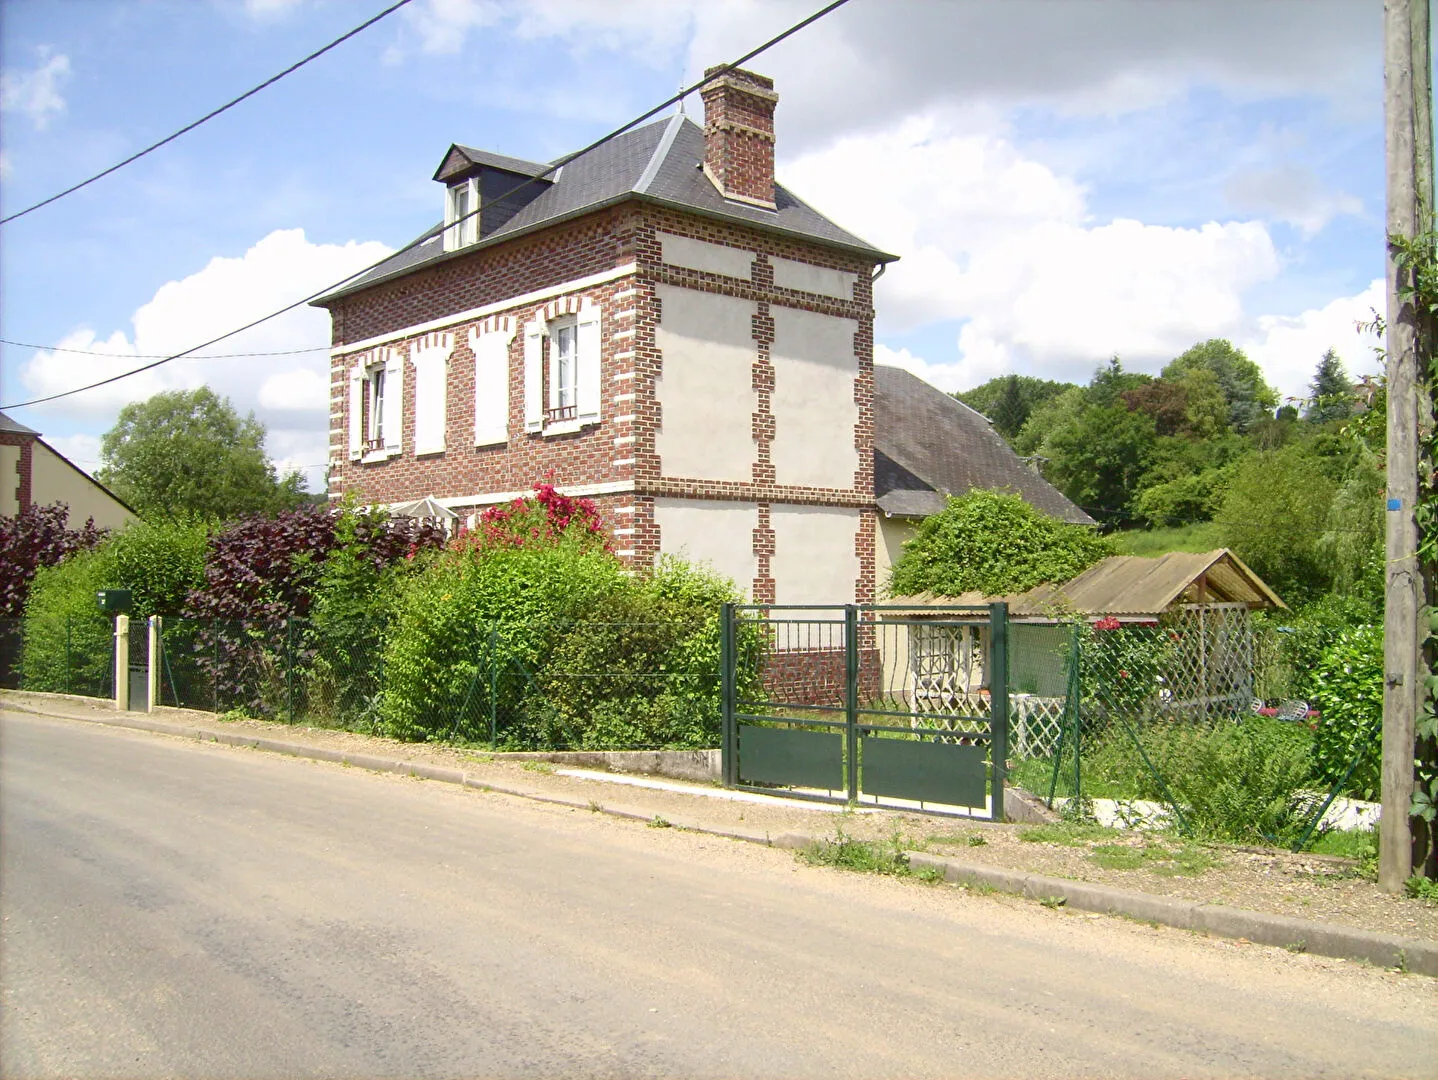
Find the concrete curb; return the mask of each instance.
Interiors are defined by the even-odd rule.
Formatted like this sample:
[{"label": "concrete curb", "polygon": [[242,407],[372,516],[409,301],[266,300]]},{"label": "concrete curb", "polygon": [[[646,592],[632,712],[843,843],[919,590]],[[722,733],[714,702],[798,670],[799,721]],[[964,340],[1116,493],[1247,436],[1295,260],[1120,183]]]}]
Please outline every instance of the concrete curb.
[{"label": "concrete curb", "polygon": [[919,852],[907,852],[911,868],[934,870],[951,883],[982,886],[1042,901],[1055,901],[1076,909],[1119,915],[1187,930],[1337,958],[1359,960],[1438,978],[1438,943],[1358,930],[1278,915],[1181,900],[981,865]]},{"label": "concrete curb", "polygon": [[[1365,931],[1219,905],[1198,903],[971,863],[921,852],[906,852],[911,868],[935,870],[945,880],[960,885],[977,885],[1042,901],[1055,901],[1076,909],[1122,916],[1187,930],[1343,959],[1358,960],[1438,978],[1438,943]],[[14,711],[218,743],[441,782],[573,809],[583,809],[627,820],[653,822],[654,814],[637,808],[578,800],[533,789],[494,784],[456,769],[363,754],[355,754],[254,736],[210,731],[118,712],[110,716],[80,717],[47,710],[6,695],[0,703]],[[765,834],[708,826],[698,822],[670,819],[668,826],[735,840],[797,851],[820,841],[803,833]]]}]

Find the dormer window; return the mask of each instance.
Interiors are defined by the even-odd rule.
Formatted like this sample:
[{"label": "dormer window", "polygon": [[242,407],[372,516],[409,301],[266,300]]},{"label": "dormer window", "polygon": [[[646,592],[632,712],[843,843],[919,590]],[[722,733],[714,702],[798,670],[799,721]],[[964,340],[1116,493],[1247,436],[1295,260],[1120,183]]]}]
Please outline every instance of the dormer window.
[{"label": "dormer window", "polygon": [[478,238],[480,216],[476,212],[480,206],[478,178],[470,178],[455,182],[447,187],[444,243],[445,251],[455,250],[476,242]]}]

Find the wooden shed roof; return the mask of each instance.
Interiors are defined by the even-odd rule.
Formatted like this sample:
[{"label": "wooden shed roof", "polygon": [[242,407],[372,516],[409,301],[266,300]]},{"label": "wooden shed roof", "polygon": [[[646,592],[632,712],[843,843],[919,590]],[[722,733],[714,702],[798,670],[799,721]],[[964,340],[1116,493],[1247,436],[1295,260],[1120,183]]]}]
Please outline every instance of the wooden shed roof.
[{"label": "wooden shed roof", "polygon": [[1066,583],[1041,585],[1018,595],[988,596],[975,592],[956,597],[939,597],[929,593],[893,599],[890,608],[920,614],[946,606],[1007,601],[1011,616],[1023,618],[1047,618],[1066,611],[1088,616],[1152,619],[1182,603],[1243,603],[1250,608],[1287,608],[1280,598],[1229,549],[1221,549],[1203,553],[1171,552],[1159,557],[1115,556],[1102,560]]}]

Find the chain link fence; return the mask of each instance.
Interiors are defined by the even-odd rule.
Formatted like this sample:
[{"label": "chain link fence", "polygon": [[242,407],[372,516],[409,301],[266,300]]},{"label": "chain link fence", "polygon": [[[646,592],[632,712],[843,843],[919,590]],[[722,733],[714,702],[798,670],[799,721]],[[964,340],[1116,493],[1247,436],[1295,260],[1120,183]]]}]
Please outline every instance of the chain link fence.
[{"label": "chain link fence", "polygon": [[111,619],[97,613],[93,617],[13,618],[0,619],[0,689],[27,689],[100,698],[112,698],[114,691],[114,625]]},{"label": "chain link fence", "polygon": [[1382,718],[1376,715],[1347,737],[1343,760],[1320,762],[1315,745],[1323,718],[1305,702],[1284,697],[1296,685],[1293,651],[1275,627],[1255,625],[1246,611],[1226,604],[1180,610],[1158,623],[1095,622],[1011,629],[1011,706],[1016,733],[1011,739],[1011,779],[1069,816],[1120,826],[1174,827],[1186,833],[1233,841],[1304,847],[1318,832],[1332,827],[1361,828],[1372,825],[1374,809],[1350,796],[1355,771],[1377,750]]}]

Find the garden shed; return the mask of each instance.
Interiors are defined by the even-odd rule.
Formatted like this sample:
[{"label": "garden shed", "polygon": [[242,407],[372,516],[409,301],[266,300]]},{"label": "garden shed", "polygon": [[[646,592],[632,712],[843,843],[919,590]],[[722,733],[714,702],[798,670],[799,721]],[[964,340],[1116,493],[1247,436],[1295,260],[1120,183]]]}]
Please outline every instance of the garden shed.
[{"label": "garden shed", "polygon": [[958,597],[922,595],[895,598],[880,616],[910,621],[902,645],[908,656],[885,657],[885,666],[907,666],[914,700],[932,713],[971,712],[988,693],[988,624],[976,618],[967,623],[941,610],[948,605],[1007,602],[1010,614],[1009,689],[1013,726],[1012,745],[1019,756],[1044,751],[1059,729],[1069,688],[1069,658],[1074,649],[1075,626],[1090,625],[1093,641],[1123,646],[1144,662],[1118,660],[1115,648],[1084,650],[1113,669],[1087,672],[1098,679],[1141,681],[1126,688],[1126,697],[1169,715],[1204,715],[1246,709],[1254,696],[1254,637],[1250,619],[1253,610],[1286,608],[1281,599],[1231,550],[1223,549],[1201,553],[1173,552],[1158,557],[1116,556],[1104,559],[1067,582],[1041,585],[1022,593],[1000,597],[971,593]]}]

